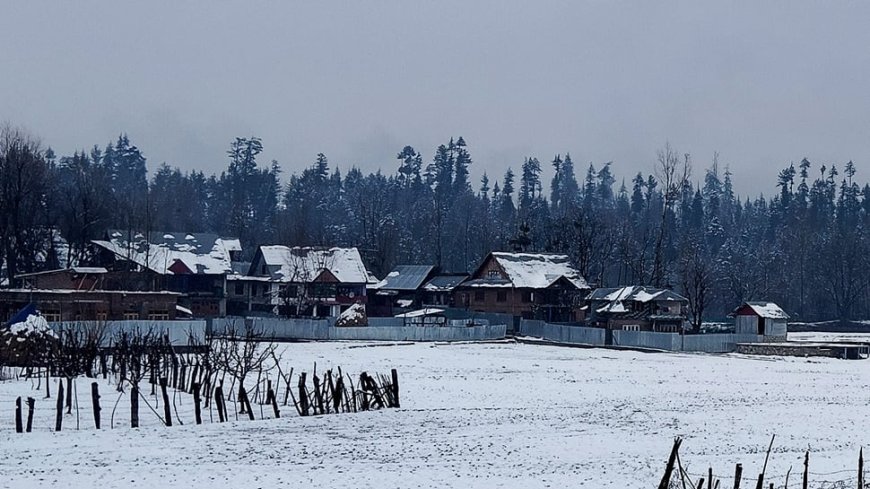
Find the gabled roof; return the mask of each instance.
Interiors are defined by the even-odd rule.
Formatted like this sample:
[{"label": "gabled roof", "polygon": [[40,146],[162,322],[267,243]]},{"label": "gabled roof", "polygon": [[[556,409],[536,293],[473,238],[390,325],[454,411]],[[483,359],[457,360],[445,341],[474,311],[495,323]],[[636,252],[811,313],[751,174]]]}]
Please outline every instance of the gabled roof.
[{"label": "gabled roof", "polygon": [[371,283],[373,279],[364,264],[357,248],[341,248],[289,247],[281,245],[265,245],[259,247],[249,275],[257,275],[259,271],[252,269],[260,255],[264,263],[273,268],[272,277],[276,280],[282,282],[294,282],[305,283],[313,281],[324,270],[329,270],[341,283]]},{"label": "gabled roof", "polygon": [[399,265],[382,280],[372,287],[376,289],[395,290],[410,291],[417,290],[422,285],[434,268],[432,265]]},{"label": "gabled roof", "polygon": [[[187,233],[166,233],[152,232],[147,240],[142,233],[136,233],[128,240],[122,231],[109,231],[109,240],[92,240],[94,244],[113,253],[117,258],[131,261],[143,267],[162,275],[170,275],[183,273],[216,275],[233,273],[229,251],[223,239],[214,234],[202,233],[193,234]],[[230,246],[234,247],[237,240],[229,239]]]},{"label": "gabled roof", "polygon": [[733,311],[732,315],[744,307],[748,307],[760,317],[768,319],[789,319],[790,317],[785,311],[776,304],[771,302],[754,301],[752,302],[747,302]]},{"label": "gabled roof", "polygon": [[468,275],[442,275],[434,277],[426,283],[423,287],[424,290],[432,292],[448,292],[454,289],[468,278]]},{"label": "gabled roof", "polygon": [[[499,280],[482,277],[469,281],[468,285],[480,285],[493,286],[506,285],[521,288],[543,289],[549,287],[563,278],[579,289],[589,289],[587,282],[574,267],[567,255],[547,253],[527,253],[493,252],[489,255],[497,262],[506,275],[506,279]],[[481,270],[479,267],[473,276],[477,276]],[[484,260],[482,266],[488,260]]]},{"label": "gabled roof", "polygon": [[687,302],[688,299],[667,289],[658,289],[650,287],[640,286],[629,286],[620,288],[602,288],[596,289],[587,296],[587,300],[607,303],[598,307],[594,310],[599,313],[624,313],[629,310],[625,305],[626,302],[633,302],[646,303],[652,301]]},{"label": "gabled roof", "polygon": [[681,302],[688,301],[688,299],[668,289],[660,289],[643,286],[627,286],[619,288],[599,288],[594,290],[587,296],[587,300],[598,301],[631,301],[645,303],[653,300],[660,301],[666,301]]}]

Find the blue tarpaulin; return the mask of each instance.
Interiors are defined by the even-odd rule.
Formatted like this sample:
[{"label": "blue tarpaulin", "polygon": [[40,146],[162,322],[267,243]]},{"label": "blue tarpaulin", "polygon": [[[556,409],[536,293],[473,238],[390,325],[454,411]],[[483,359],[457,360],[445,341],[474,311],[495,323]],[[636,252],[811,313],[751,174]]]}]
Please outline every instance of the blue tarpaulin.
[{"label": "blue tarpaulin", "polygon": [[9,322],[5,323],[7,327],[25,321],[29,315],[36,315],[37,311],[36,307],[34,303],[29,303],[12,317]]}]

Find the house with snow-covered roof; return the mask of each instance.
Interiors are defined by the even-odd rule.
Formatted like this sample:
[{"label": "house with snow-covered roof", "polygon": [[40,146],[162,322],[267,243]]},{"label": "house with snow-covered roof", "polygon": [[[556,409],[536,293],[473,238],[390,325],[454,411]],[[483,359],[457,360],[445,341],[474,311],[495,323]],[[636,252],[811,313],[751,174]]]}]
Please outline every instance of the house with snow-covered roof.
[{"label": "house with snow-covered roof", "polygon": [[226,315],[226,277],[233,273],[232,263],[242,250],[238,239],[224,238],[208,233],[186,233],[152,232],[147,234],[110,229],[105,239],[91,241],[96,249],[93,265],[105,268],[110,272],[104,279],[104,288],[108,290],[169,291],[180,293],[179,304],[188,309],[197,317],[217,317]]},{"label": "house with snow-covered roof", "polygon": [[587,296],[585,308],[590,325],[615,330],[670,332],[681,332],[687,319],[688,299],[670,290],[643,286],[629,286],[616,288],[597,288]]},{"label": "house with snow-covered roof", "polygon": [[357,248],[291,247],[280,245],[263,245],[257,248],[246,275],[233,275],[228,277],[231,291],[231,297],[241,296],[244,303],[232,305],[234,310],[238,308],[246,311],[296,316],[322,317],[339,315],[353,304],[366,302],[367,287],[379,281],[368,271]]},{"label": "house with snow-covered roof", "polygon": [[590,288],[567,255],[548,253],[491,252],[471,275],[456,288],[456,304],[474,311],[509,314],[528,319],[540,319],[556,322],[578,321],[579,304]]},{"label": "house with snow-covered roof", "polygon": [[435,274],[436,267],[429,265],[398,265],[384,277],[384,279],[368,287],[367,292],[368,296],[367,311],[370,317],[391,317],[398,313],[403,313],[420,306],[422,302],[422,285]]},{"label": "house with snow-covered roof", "polygon": [[790,316],[779,306],[773,302],[761,301],[751,301],[743,304],[732,312],[729,316],[735,318],[735,334],[750,334],[763,336],[767,339],[771,339],[776,341],[785,340],[787,336],[787,323]]}]

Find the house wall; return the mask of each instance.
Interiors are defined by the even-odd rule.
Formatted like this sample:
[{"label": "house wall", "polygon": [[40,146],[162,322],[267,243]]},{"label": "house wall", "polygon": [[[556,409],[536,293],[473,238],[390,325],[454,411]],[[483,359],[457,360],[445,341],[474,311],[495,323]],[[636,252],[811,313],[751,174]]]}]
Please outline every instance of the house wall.
[{"label": "house wall", "polygon": [[0,319],[7,321],[19,310],[32,301],[36,304],[38,310],[50,321],[122,320],[127,319],[155,320],[160,319],[175,319],[178,296],[170,294],[125,293],[120,291],[111,292],[103,291],[68,293],[43,292],[39,293],[0,291]]},{"label": "house wall", "polygon": [[758,316],[754,315],[737,315],[735,318],[735,333],[740,334],[758,334]]},{"label": "house wall", "polygon": [[26,284],[38,289],[70,289],[89,290],[93,288],[101,288],[102,274],[74,274],[67,270],[63,270],[52,273],[48,273],[26,277],[23,279]]}]

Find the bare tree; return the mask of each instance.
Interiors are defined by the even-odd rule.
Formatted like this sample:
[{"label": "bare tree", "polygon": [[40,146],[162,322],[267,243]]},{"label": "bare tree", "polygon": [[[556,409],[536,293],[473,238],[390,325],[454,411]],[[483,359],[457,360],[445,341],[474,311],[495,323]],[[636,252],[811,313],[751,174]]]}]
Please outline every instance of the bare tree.
[{"label": "bare tree", "polygon": [[680,190],[691,175],[691,159],[688,153],[684,154],[681,160],[677,152],[668,142],[664,148],[658,151],[656,174],[662,186],[662,196],[663,202],[659,230],[655,245],[652,278],[653,285],[657,287],[663,286],[665,281],[665,262],[664,249],[665,239],[668,233],[668,218],[679,195]]}]

